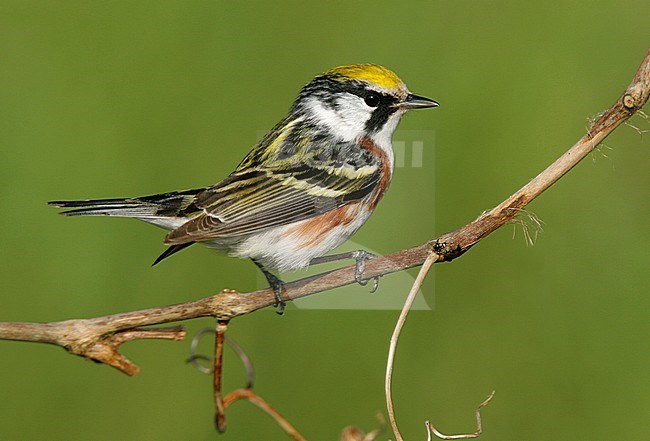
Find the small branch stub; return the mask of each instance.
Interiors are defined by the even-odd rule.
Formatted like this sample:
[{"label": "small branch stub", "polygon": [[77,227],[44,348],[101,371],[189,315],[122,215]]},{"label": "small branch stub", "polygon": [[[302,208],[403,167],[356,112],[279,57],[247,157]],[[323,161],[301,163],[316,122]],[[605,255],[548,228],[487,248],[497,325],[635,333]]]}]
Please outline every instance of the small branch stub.
[{"label": "small branch stub", "polygon": [[440,432],[428,421],[425,422],[425,426],[427,429],[427,441],[432,441],[431,434],[432,434],[441,439],[449,440],[454,439],[465,439],[476,438],[481,435],[482,432],[481,409],[487,405],[492,399],[494,397],[495,391],[492,391],[488,397],[478,406],[475,412],[476,418],[476,422],[477,428],[475,432],[467,434],[445,435]]},{"label": "small branch stub", "polygon": [[107,336],[103,336],[95,341],[85,342],[82,345],[77,342],[72,343],[63,347],[69,352],[111,366],[128,375],[133,376],[139,372],[139,368],[127,358],[119,353],[120,346],[125,342],[142,339],[160,339],[180,341],[184,339],[186,333],[183,328],[179,326],[173,327],[144,329],[140,328],[135,328],[117,332]]}]

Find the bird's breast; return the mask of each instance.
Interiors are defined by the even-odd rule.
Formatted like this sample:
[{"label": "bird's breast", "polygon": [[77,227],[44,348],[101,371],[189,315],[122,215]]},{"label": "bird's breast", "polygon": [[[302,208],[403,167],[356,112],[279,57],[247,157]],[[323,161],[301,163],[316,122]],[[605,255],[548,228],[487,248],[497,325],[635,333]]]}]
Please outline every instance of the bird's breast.
[{"label": "bird's breast", "polygon": [[370,138],[366,137],[360,141],[360,146],[374,157],[378,164],[380,172],[380,178],[375,189],[369,194],[367,203],[370,210],[373,210],[381,199],[388,187],[390,183],[392,175],[393,164],[392,149],[390,147],[383,148],[376,143]]}]

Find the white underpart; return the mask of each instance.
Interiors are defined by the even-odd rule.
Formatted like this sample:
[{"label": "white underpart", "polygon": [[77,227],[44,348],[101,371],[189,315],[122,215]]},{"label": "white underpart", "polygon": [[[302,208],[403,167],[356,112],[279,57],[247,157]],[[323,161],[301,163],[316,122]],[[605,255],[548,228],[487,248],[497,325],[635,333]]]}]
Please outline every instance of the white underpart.
[{"label": "white underpart", "polygon": [[[371,213],[367,210],[361,209],[355,219],[347,225],[335,227],[325,233],[316,241],[308,246],[304,246],[304,238],[285,234],[291,230],[295,230],[300,223],[273,228],[264,232],[255,234],[233,245],[230,245],[229,254],[236,257],[254,259],[262,263],[265,267],[285,271],[307,267],[312,259],[324,255],[332,249],[342,244],[363,225]],[[213,243],[215,247],[220,248],[219,244]],[[300,222],[311,222],[308,220]]]}]

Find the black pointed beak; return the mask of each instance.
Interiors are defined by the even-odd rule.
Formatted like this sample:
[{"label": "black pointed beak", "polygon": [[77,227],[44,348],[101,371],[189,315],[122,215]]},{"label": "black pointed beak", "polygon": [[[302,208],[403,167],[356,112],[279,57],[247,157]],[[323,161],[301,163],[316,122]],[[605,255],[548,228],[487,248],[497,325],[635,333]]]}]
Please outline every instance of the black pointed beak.
[{"label": "black pointed beak", "polygon": [[408,110],[412,109],[429,108],[435,107],[439,106],[439,103],[435,101],[425,97],[415,95],[409,93],[404,101],[398,104],[399,107]]}]

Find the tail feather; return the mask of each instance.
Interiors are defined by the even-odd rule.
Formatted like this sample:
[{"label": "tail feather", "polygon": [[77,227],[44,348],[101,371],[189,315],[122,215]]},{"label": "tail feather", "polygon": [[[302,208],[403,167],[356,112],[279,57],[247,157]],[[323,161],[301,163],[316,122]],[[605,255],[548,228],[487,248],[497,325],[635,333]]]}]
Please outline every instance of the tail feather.
[{"label": "tail feather", "polygon": [[133,203],[137,200],[137,198],[133,199],[121,198],[114,198],[112,199],[104,199],[84,200],[62,201],[54,201],[48,202],[48,205],[53,206],[65,208],[79,207],[98,206],[112,206]]},{"label": "tail feather", "polygon": [[[206,189],[204,188],[192,190],[166,193],[136,198],[122,198],[87,200],[59,201],[48,202],[48,205],[66,209],[59,214],[67,216],[112,216],[134,218],[147,222],[168,230],[176,228],[188,220],[186,219],[201,210],[194,203],[196,196]],[[196,242],[188,242],[168,247],[154,262],[153,265],[191,245]]]},{"label": "tail feather", "polygon": [[148,204],[127,199],[97,200],[73,201],[59,201],[49,202],[48,205],[55,206],[60,208],[71,209],[59,213],[66,216],[101,216],[142,217],[155,216],[159,208],[154,204]]},{"label": "tail feather", "polygon": [[180,251],[189,246],[194,244],[196,242],[187,242],[187,243],[176,245],[169,246],[162,254],[158,256],[154,262],[153,261],[152,266],[154,266],[164,259]]},{"label": "tail feather", "polygon": [[70,209],[59,213],[66,216],[113,216],[143,219],[170,217],[184,217],[199,210],[193,203],[194,197],[205,189],[198,189],[179,192],[173,192],[136,198],[123,198],[88,200],[60,201],[51,201],[48,205],[66,209]]}]

